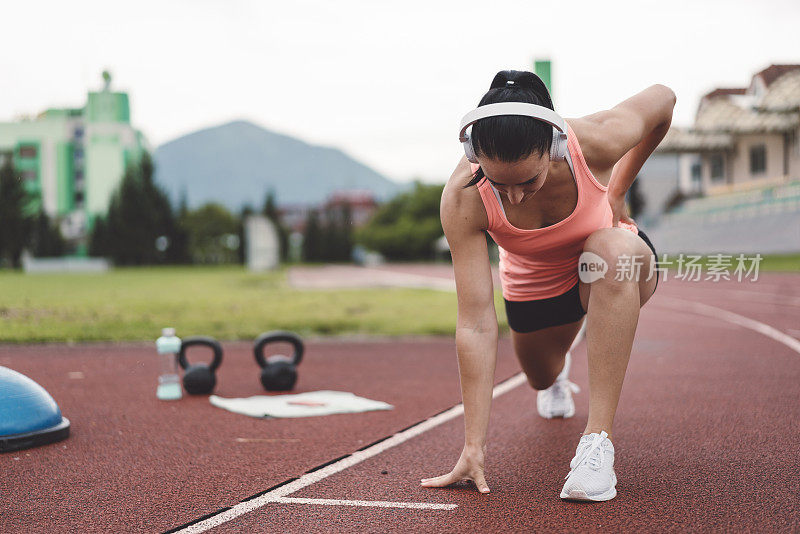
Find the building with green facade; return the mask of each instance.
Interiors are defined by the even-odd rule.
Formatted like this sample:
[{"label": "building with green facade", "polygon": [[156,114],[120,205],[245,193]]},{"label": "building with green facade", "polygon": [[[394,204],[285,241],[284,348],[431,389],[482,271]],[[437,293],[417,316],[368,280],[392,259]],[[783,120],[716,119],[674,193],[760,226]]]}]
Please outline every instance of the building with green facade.
[{"label": "building with green facade", "polygon": [[87,256],[88,237],[97,216],[106,214],[112,194],[121,180],[128,163],[138,161],[147,143],[142,134],[131,126],[128,94],[110,90],[110,73],[103,72],[104,86],[101,91],[89,92],[85,106],[81,108],[47,109],[35,118],[0,123],[0,156],[12,159],[15,168],[21,176],[32,200],[27,209],[32,213],[41,209],[57,221],[62,234],[69,244],[71,255]]}]

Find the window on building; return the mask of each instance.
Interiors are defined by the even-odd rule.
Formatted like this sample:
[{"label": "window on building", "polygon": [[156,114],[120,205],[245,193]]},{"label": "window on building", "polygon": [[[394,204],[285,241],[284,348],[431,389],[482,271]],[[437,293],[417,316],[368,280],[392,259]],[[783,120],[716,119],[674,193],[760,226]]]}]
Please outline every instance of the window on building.
[{"label": "window on building", "polygon": [[724,156],[721,154],[712,154],[710,159],[711,175],[711,180],[716,182],[724,180]]},{"label": "window on building", "polygon": [[74,196],[75,204],[75,208],[81,208],[83,207],[84,199],[84,193],[81,191],[77,191]]},{"label": "window on building", "polygon": [[691,165],[691,188],[693,191],[697,191],[701,190],[702,176],[702,166],[700,162],[696,162]]},{"label": "window on building", "polygon": [[79,147],[75,147],[73,152],[74,156],[75,159],[79,159],[83,158],[84,153],[83,148]]},{"label": "window on building", "polygon": [[33,158],[37,157],[37,147],[34,145],[21,145],[19,148],[19,152],[18,154],[20,158]]},{"label": "window on building", "polygon": [[750,146],[750,173],[753,175],[764,173],[766,172],[766,146],[762,144],[760,145]]},{"label": "window on building", "polygon": [[37,174],[36,170],[25,170],[20,173],[21,176],[23,181],[28,182],[35,182],[37,179]]},{"label": "window on building", "polygon": [[83,127],[76,127],[73,132],[74,138],[79,139],[83,138],[84,132],[84,131]]}]

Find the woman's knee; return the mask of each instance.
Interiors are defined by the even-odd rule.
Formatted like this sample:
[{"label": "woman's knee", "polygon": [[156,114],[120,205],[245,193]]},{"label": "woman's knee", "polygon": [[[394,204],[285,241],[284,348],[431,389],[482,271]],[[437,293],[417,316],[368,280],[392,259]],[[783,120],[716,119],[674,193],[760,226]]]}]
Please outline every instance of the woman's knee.
[{"label": "woman's knee", "polygon": [[[635,281],[637,272],[641,273],[646,268],[648,260],[642,252],[638,237],[628,230],[621,228],[603,228],[594,232],[586,239],[583,249],[583,253],[590,253],[600,258],[605,265],[601,267],[604,272],[603,276],[599,278],[607,282],[616,282]],[[583,255],[579,268],[584,269],[592,259],[597,262],[597,258],[587,258]]]},{"label": "woman's knee", "polygon": [[555,382],[560,370],[554,372],[550,371],[537,373],[526,373],[526,377],[529,384],[534,390],[544,390],[549,388]]},{"label": "woman's knee", "polygon": [[526,376],[528,383],[533,389],[542,390],[551,386],[563,368],[565,355],[568,347],[564,348],[563,343],[556,343],[552,346],[545,347],[545,342],[533,348],[529,343],[515,343],[515,353]]},{"label": "woman's knee", "polygon": [[589,235],[584,244],[583,252],[592,252],[604,258],[616,259],[620,256],[635,254],[638,248],[637,236],[628,230],[620,228],[602,228]]},{"label": "woman's knee", "polygon": [[546,389],[551,386],[564,367],[564,358],[574,341],[583,323],[583,319],[578,321],[545,328],[531,332],[523,333],[512,331],[511,336],[515,353],[531,387],[538,390]]}]

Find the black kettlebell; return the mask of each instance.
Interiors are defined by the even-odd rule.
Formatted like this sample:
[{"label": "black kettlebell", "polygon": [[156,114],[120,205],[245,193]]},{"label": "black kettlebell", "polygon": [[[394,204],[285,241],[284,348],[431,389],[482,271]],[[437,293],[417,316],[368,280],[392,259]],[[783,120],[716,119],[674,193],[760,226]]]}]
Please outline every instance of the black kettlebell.
[{"label": "black kettlebell", "polygon": [[[223,351],[220,343],[213,338],[204,336],[197,336],[183,338],[178,356],[178,363],[185,371],[183,379],[183,385],[187,392],[193,395],[210,394],[213,390],[216,384],[215,372],[221,363],[223,355]],[[210,347],[213,352],[213,358],[210,364],[201,363],[189,365],[186,359],[186,350],[193,346],[203,346]]]},{"label": "black kettlebell", "polygon": [[[287,391],[293,388],[297,379],[297,367],[301,360],[304,352],[304,346],[300,337],[292,332],[284,331],[273,331],[261,335],[255,340],[254,351],[255,358],[262,370],[260,379],[264,388],[269,391]],[[277,355],[266,358],[264,352],[265,347],[270,343],[287,342],[293,345],[294,353],[292,357]]]}]

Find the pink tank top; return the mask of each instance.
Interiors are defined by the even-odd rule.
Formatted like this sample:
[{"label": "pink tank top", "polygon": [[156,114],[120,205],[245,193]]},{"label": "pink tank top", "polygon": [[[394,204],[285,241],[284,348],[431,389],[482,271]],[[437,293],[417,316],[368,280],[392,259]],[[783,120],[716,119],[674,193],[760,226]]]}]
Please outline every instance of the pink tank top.
[{"label": "pink tank top", "polygon": [[[577,190],[577,206],[568,217],[557,223],[543,228],[529,230],[516,228],[508,222],[498,194],[485,177],[477,184],[487,215],[489,224],[488,231],[499,247],[499,273],[504,299],[511,301],[528,301],[554,297],[564,293],[578,282],[578,259],[588,236],[596,229],[612,227],[612,213],[607,197],[608,187],[599,183],[589,170],[573,130],[568,126],[568,150],[573,163]],[[620,224],[630,231],[637,233],[636,226]],[[478,164],[471,164],[473,173],[478,169]]]}]

